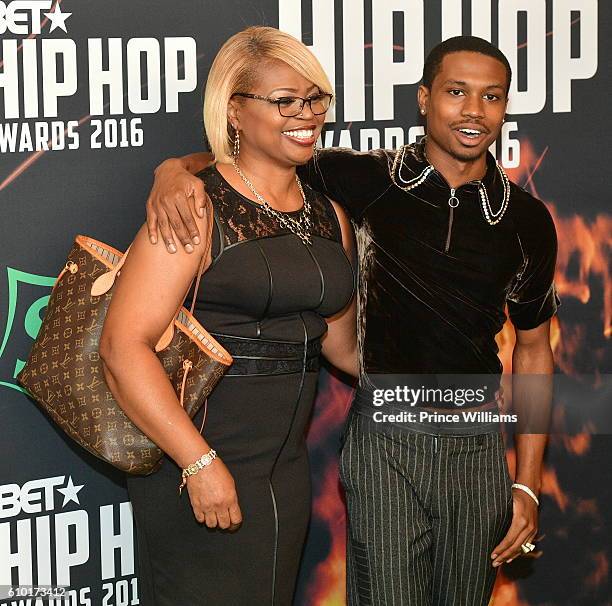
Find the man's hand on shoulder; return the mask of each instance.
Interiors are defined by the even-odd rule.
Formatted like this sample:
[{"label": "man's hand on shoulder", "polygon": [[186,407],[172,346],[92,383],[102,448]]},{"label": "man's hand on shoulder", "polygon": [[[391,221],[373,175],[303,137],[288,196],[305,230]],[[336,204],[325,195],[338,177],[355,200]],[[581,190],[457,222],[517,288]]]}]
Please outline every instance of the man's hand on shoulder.
[{"label": "man's hand on shoulder", "polygon": [[213,162],[213,158],[210,154],[200,153],[178,158],[170,158],[161,163],[155,171],[155,180],[146,204],[148,233],[151,244],[156,244],[159,233],[169,253],[176,252],[176,239],[178,239],[188,253],[194,252],[193,246],[200,243],[201,237],[195,221],[195,212],[202,218],[206,204],[210,204],[202,180],[193,175]]}]

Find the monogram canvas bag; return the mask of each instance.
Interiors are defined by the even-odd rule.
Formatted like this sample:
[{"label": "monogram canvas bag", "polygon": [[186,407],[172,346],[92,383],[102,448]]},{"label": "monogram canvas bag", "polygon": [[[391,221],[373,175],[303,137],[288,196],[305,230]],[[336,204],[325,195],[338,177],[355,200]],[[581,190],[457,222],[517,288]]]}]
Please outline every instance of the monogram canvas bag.
[{"label": "monogram canvas bag", "polygon": [[[129,251],[125,254],[101,242],[85,236],[78,235],[52,291],[43,322],[26,364],[17,377],[19,382],[42,408],[68,435],[94,455],[131,474],[148,474],[156,470],[163,454],[161,450],[131,422],[115,400],[105,381],[102,363],[98,352],[99,342],[106,313],[112,297],[112,287]],[[193,418],[232,362],[230,354],[209,335],[192,315],[206,253],[202,258],[195,282],[194,294],[190,311],[181,306],[173,320],[156,345],[155,350],[186,412]]]}]

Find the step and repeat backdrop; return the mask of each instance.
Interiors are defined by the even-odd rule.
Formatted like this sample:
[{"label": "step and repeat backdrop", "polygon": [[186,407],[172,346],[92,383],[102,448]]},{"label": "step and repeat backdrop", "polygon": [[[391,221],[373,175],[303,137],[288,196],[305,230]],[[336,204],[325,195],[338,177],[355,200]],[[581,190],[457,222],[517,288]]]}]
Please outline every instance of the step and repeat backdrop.
[{"label": "step and repeat backdrop", "polygon": [[[515,71],[508,115],[495,153],[513,180],[546,202],[554,217],[559,237],[557,284],[563,305],[552,329],[558,371],[593,388],[611,368],[610,345],[612,304],[609,160],[612,154],[609,120],[612,73],[610,66],[612,5],[594,0],[349,0],[191,0],[178,3],[143,0],[17,0],[0,2],[0,383],[0,585],[63,584],[72,589],[59,606],[139,604],[133,521],[122,475],[80,450],[55,429],[15,382],[40,327],[51,289],[76,234],[87,234],[124,251],[145,218],[145,203],[156,165],[165,158],[205,148],[201,114],[203,86],[213,57],[227,37],[253,23],[277,26],[311,45],[336,86],[337,102],[327,121],[321,144],[366,150],[381,147],[393,148],[418,139],[424,131],[414,103],[426,53],[441,40],[461,33],[479,35],[504,50]],[[509,606],[612,604],[609,576],[612,528],[612,488],[608,478],[612,439],[586,422],[578,431],[552,435],[544,470],[540,533],[536,557],[518,559],[500,573],[494,601]],[[309,433],[314,486],[312,519],[295,604],[326,605],[344,604],[345,510],[336,470],[340,433],[350,402],[351,388],[324,370]],[[510,371],[513,330],[507,325],[498,337],[504,367]],[[39,604],[7,598],[0,605]],[[508,460],[513,466],[512,440],[508,440]]]}]

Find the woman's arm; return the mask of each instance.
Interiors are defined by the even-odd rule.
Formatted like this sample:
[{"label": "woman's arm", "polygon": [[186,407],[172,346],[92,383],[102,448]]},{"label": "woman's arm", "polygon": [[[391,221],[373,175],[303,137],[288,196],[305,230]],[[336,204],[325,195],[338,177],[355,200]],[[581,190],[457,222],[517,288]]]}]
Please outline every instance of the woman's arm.
[{"label": "woman's arm", "polygon": [[[322,341],[322,353],[328,361],[340,370],[356,378],[359,374],[357,339],[356,300],[355,293],[351,300],[343,310],[327,320],[328,330]],[[353,229],[344,210],[337,203],[332,202],[341,227],[343,245],[349,259],[354,267],[355,264],[355,250]]]},{"label": "woman's arm", "polygon": [[[113,394],[130,419],[183,469],[211,448],[180,404],[160,361],[154,352],[155,345],[181,305],[199,266],[201,255],[189,255],[182,249],[170,257],[162,247],[151,246],[144,224],[136,236],[124,265],[113,288],[113,295],[104,324],[99,350],[103,362],[105,377]],[[221,459],[215,459],[212,464],[189,478],[187,484],[194,513],[197,519],[211,527],[219,525],[224,529],[241,521],[233,479]],[[210,238],[207,218],[197,218],[198,227],[206,238]]]}]

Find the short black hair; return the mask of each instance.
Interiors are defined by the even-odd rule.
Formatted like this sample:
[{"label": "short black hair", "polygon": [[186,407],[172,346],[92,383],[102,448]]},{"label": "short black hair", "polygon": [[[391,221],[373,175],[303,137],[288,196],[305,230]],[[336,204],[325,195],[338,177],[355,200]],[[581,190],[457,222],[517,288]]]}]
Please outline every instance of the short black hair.
[{"label": "short black hair", "polygon": [[489,42],[481,38],[473,36],[456,36],[443,41],[431,50],[426,59],[423,71],[423,85],[431,90],[432,84],[441,67],[442,62],[445,56],[452,53],[465,51],[479,53],[494,58],[504,65],[507,75],[507,93],[509,90],[512,77],[512,70],[509,62],[505,55],[496,47]]}]

